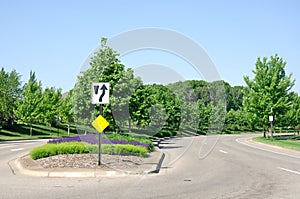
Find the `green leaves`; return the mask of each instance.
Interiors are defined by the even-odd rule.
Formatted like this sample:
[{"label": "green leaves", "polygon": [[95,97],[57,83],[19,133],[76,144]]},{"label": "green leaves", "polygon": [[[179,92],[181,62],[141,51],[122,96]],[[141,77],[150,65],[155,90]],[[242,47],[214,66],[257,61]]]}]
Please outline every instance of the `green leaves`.
[{"label": "green leaves", "polygon": [[285,71],[286,61],[285,63],[281,57],[280,59],[277,54],[275,56],[271,56],[268,60],[265,56],[262,60],[258,57],[255,67],[254,74],[254,78],[252,81],[247,75],[244,79],[248,87],[246,90],[243,104],[246,111],[256,116],[258,125],[263,126],[268,126],[269,124],[268,116],[271,114],[278,116],[277,118],[280,118],[280,115],[284,114],[291,106],[290,100],[291,98],[291,93],[289,92],[293,86],[296,80],[292,80],[292,74],[286,76]]},{"label": "green leaves", "polygon": [[62,94],[61,93],[61,89],[56,89],[52,87],[53,88],[47,88],[43,91],[41,100],[38,107],[40,114],[39,122],[43,123],[44,124],[50,125],[55,122],[60,115],[61,98]]},{"label": "green leaves", "polygon": [[[181,111],[180,104],[174,93],[166,87],[162,85],[158,85],[154,84],[155,85],[150,85],[142,86],[135,91],[130,100],[130,104],[129,108],[131,117],[136,124],[143,127],[147,126],[151,123],[155,127],[160,129],[161,125],[163,130],[173,130],[177,131],[179,128],[181,120]],[[164,108],[165,114],[161,109]],[[161,107],[156,106],[161,104]],[[150,113],[152,112],[152,118]]]},{"label": "green leaves", "polygon": [[[65,114],[70,115],[70,110],[65,110],[63,115],[61,114],[62,110],[62,106],[64,105],[62,98],[61,89],[56,89],[52,87],[51,88],[47,88],[43,91],[41,86],[41,82],[36,79],[35,73],[31,71],[30,76],[28,81],[25,85],[21,93],[20,97],[17,101],[17,107],[15,113],[19,121],[29,124],[37,123],[49,125],[55,124],[57,119],[60,115],[65,116]],[[30,134],[30,136],[32,132],[32,128]]]},{"label": "green leaves", "polygon": [[30,73],[30,77],[28,81],[25,85],[21,94],[21,96],[18,100],[17,104],[17,108],[15,112],[17,118],[23,122],[28,123],[38,122],[42,119],[40,118],[41,114],[39,107],[40,109],[40,104],[42,97],[42,91],[41,82],[36,80],[35,73],[31,71]]},{"label": "green leaves", "polygon": [[[73,109],[75,121],[80,124],[90,124],[96,117],[99,113],[98,109],[96,109],[97,106],[91,104],[91,86],[93,82],[110,82],[110,95],[112,94],[115,86],[124,74],[124,65],[121,64],[117,53],[113,49],[106,45],[107,39],[103,38],[101,40],[101,45],[99,49],[90,60],[90,68],[82,73],[77,78],[77,82],[73,90]],[[103,110],[103,114],[110,124],[110,128],[114,129],[116,127],[114,119],[112,115],[111,104],[109,104],[104,106]]]},{"label": "green leaves", "polygon": [[68,123],[68,124],[74,121],[74,115],[72,110],[73,106],[73,100],[72,102],[73,96],[73,90],[70,90],[64,97],[62,96],[60,100],[59,113],[59,115],[64,123]]},{"label": "green leaves", "polygon": [[17,103],[16,102],[21,93],[20,84],[20,75],[14,70],[9,73],[4,70],[4,68],[1,68],[0,75],[0,121],[5,123],[3,124],[10,125],[9,120],[12,120],[14,116],[14,111],[17,107]]}]

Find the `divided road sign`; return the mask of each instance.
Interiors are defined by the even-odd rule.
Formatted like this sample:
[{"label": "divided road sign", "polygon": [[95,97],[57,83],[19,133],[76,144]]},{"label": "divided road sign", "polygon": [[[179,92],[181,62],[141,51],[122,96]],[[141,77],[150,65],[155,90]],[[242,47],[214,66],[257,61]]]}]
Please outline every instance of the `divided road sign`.
[{"label": "divided road sign", "polygon": [[109,83],[107,82],[99,82],[95,83],[92,83],[92,104],[109,104]]}]

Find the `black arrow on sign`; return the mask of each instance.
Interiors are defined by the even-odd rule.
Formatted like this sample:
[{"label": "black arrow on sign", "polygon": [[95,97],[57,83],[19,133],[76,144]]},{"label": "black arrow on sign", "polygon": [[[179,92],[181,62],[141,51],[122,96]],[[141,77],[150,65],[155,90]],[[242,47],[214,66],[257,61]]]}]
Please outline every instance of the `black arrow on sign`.
[{"label": "black arrow on sign", "polygon": [[99,102],[102,102],[102,100],[105,95],[105,91],[108,90],[106,86],[105,85],[104,83],[100,90],[102,90],[102,93],[99,98]]}]

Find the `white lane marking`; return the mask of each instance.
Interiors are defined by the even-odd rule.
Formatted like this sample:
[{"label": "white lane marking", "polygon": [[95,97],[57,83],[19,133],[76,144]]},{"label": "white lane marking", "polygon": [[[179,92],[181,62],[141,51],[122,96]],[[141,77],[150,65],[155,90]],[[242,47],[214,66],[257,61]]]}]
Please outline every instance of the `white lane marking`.
[{"label": "white lane marking", "polygon": [[8,146],[7,144],[6,146],[2,146],[1,145],[0,150],[3,149],[7,148],[16,147],[14,145]]},{"label": "white lane marking", "polygon": [[223,150],[219,150],[219,152],[226,154],[229,153]]},{"label": "white lane marking", "polygon": [[38,143],[36,142],[32,142],[28,143],[24,143],[24,145],[32,145]]},{"label": "white lane marking", "polygon": [[11,149],[12,152],[19,151],[23,150],[25,148],[18,148],[14,149]]},{"label": "white lane marking", "polygon": [[289,156],[290,157],[300,159],[300,157],[298,156],[291,155],[289,154],[278,152],[266,149],[265,149],[251,145],[240,141],[239,139],[236,139],[236,143],[237,141],[240,145],[241,144],[254,148],[265,151],[275,153],[281,155]]},{"label": "white lane marking", "polygon": [[291,170],[289,169],[284,168],[280,167],[277,168],[291,173],[292,173],[300,175],[300,172]]},{"label": "white lane marking", "polygon": [[[203,140],[204,144],[203,146],[202,144],[201,146],[198,153],[198,158],[199,160],[204,159],[212,152],[220,138],[220,135],[217,135],[217,137],[213,136],[215,137],[209,137],[212,138],[218,138],[212,141],[214,142],[213,146],[206,146],[204,147],[204,145],[207,145],[208,145],[208,137],[205,137],[205,138],[204,142]],[[206,152],[203,156],[202,153],[203,148],[204,148],[204,153],[205,151],[205,149],[210,148],[208,152]]]}]

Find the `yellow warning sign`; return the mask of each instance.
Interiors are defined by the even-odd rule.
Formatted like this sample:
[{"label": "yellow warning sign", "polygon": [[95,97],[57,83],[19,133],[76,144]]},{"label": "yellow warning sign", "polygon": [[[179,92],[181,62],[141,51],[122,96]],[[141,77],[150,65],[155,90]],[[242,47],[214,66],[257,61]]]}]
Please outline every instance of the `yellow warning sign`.
[{"label": "yellow warning sign", "polygon": [[92,123],[92,125],[97,131],[101,133],[102,132],[103,132],[106,127],[109,126],[109,122],[101,115],[99,115]]}]

